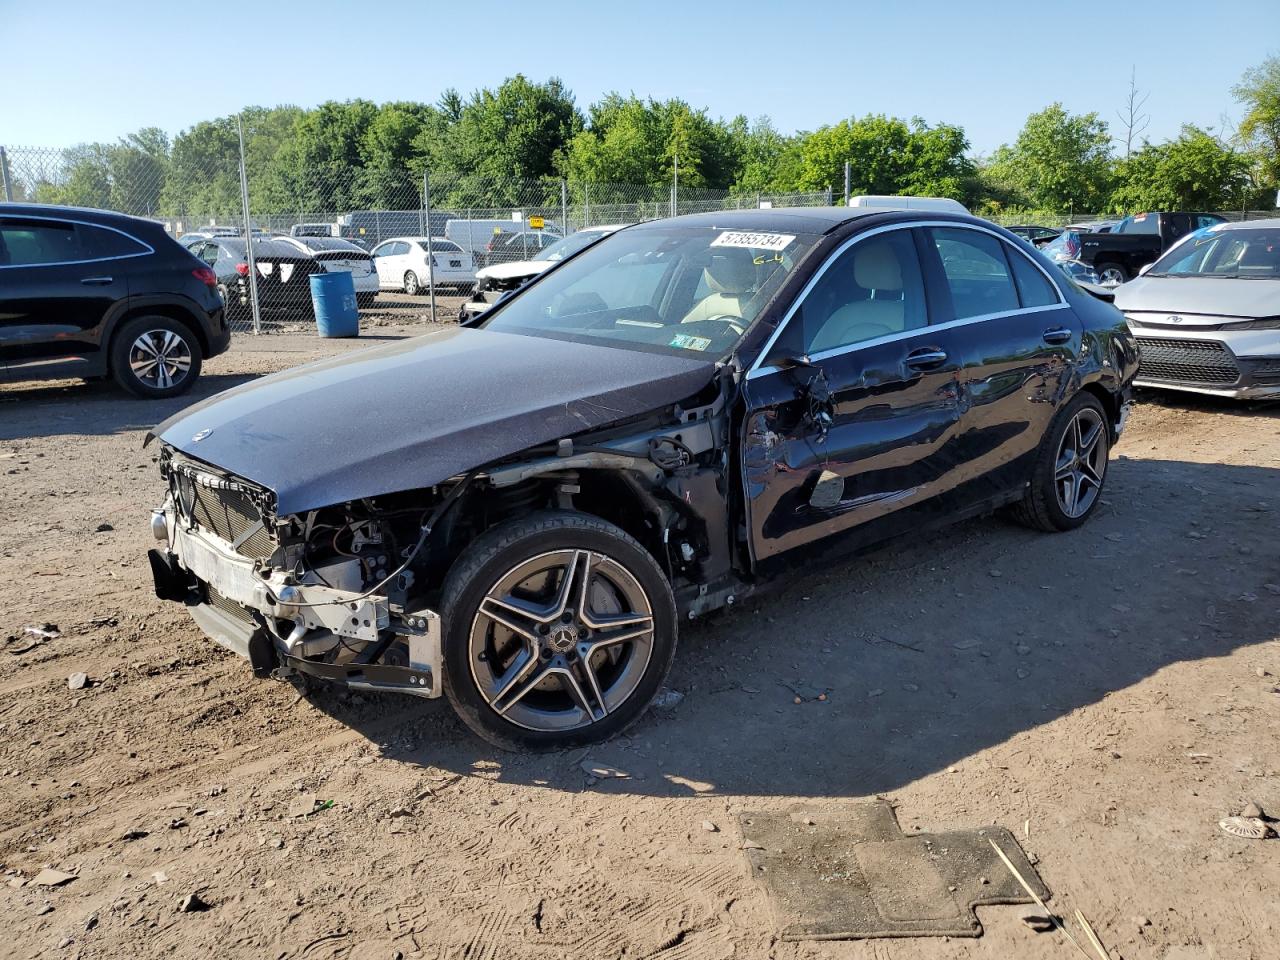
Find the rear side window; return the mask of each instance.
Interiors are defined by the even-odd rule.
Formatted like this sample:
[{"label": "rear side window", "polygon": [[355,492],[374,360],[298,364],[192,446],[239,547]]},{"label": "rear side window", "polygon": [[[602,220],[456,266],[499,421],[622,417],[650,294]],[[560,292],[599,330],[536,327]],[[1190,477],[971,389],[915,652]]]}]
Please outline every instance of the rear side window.
[{"label": "rear side window", "polygon": [[1022,307],[1033,307],[1049,305],[1059,302],[1058,295],[1044,274],[1025,256],[1015,250],[1006,249],[1007,259],[1011,265]]},{"label": "rear side window", "polygon": [[58,221],[33,220],[0,220],[0,266],[30,266],[82,260],[75,224]]},{"label": "rear side window", "polygon": [[954,228],[932,228],[930,233],[937,250],[951,294],[956,320],[1019,309],[1018,294],[1000,241],[994,237],[974,230]]},{"label": "rear side window", "polygon": [[[431,245],[432,252],[447,253],[462,253],[461,248],[456,244],[449,241],[432,238]],[[422,244],[423,250],[427,249],[425,241]]]},{"label": "rear side window", "polygon": [[88,259],[110,258],[136,255],[148,252],[148,248],[135,239],[117,231],[89,225],[82,224],[78,227],[83,258]]}]

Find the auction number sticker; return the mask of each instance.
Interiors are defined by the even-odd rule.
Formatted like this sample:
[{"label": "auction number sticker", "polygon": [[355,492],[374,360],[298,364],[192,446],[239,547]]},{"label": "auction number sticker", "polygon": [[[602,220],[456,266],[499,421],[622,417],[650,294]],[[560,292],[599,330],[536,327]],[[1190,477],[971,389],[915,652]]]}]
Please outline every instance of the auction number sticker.
[{"label": "auction number sticker", "polygon": [[711,243],[711,247],[728,247],[782,251],[795,239],[795,235],[784,235],[772,233],[731,231],[724,231]]}]

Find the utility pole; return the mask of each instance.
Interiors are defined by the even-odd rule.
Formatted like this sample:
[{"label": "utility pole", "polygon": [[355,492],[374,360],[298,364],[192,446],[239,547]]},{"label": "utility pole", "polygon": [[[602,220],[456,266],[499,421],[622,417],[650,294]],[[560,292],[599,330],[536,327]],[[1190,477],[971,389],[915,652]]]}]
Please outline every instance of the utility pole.
[{"label": "utility pole", "polygon": [[561,232],[562,236],[568,236],[570,232],[568,227],[567,210],[567,182],[563,177],[560,182],[561,192],[561,201],[562,215]]},{"label": "utility pole", "polygon": [[250,218],[250,207],[242,121],[238,116],[237,123],[239,141],[241,194],[245,234],[251,309],[253,321],[253,331],[255,335],[261,334],[261,316],[258,292],[258,275],[255,256],[252,224]]},{"label": "utility pole", "polygon": [[3,195],[6,202],[13,202],[13,193],[12,182],[9,173],[8,161],[6,152],[3,146],[0,146],[0,178],[3,182]]},{"label": "utility pole", "polygon": [[672,191],[670,216],[675,217],[678,213],[678,155],[674,156]]}]

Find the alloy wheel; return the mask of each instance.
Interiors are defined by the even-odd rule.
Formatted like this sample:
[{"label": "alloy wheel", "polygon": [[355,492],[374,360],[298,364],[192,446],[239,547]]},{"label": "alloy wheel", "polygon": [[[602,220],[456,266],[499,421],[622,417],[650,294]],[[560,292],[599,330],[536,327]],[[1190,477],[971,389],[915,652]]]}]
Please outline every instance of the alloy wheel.
[{"label": "alloy wheel", "polygon": [[154,329],[145,332],[136,338],[130,347],[129,361],[132,372],[137,380],[148,387],[159,389],[167,389],[181,383],[189,374],[193,360],[190,346],[183,337],[173,331],[162,329]]},{"label": "alloy wheel", "polygon": [[1123,272],[1119,268],[1113,267],[1108,267],[1102,271],[1099,277],[1099,281],[1100,285],[1109,286],[1117,286],[1126,282],[1126,278]]},{"label": "alloy wheel", "polygon": [[1059,506],[1067,516],[1073,519],[1081,517],[1090,510],[1101,491],[1106,468],[1108,451],[1105,424],[1100,414],[1092,407],[1084,407],[1077,412],[1068,425],[1061,439],[1055,462],[1055,488]]},{"label": "alloy wheel", "polygon": [[419,282],[416,275],[412,270],[405,273],[403,284],[404,292],[408,295],[416,295],[419,291]]},{"label": "alloy wheel", "polygon": [[471,624],[469,658],[473,681],[492,710],[511,723],[534,731],[561,732],[582,728],[603,719],[633,696],[645,673],[654,648],[654,616],[650,601],[636,577],[619,562],[599,552],[574,549],[547,552],[523,561],[497,580],[482,600]]}]

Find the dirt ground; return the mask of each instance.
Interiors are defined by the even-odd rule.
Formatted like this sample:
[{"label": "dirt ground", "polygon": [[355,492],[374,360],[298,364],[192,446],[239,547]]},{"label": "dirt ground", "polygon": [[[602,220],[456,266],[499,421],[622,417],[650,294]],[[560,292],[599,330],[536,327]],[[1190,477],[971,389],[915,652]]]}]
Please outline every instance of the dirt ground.
[{"label": "dirt ground", "polygon": [[[815,942],[777,941],[766,900],[747,872],[737,813],[805,804],[831,810],[879,795],[891,799],[907,832],[1000,824],[1015,832],[1051,890],[1057,914],[1082,910],[1117,959],[1264,960],[1280,956],[1280,840],[1247,842],[1222,834],[1216,821],[1252,800],[1280,814],[1280,409],[1147,395],[1113,456],[1104,508],[1081,531],[1038,536],[992,517],[820,571],[783,593],[684,630],[670,685],[684,700],[644,717],[624,738],[591,750],[529,758],[496,752],[467,733],[443,702],[323,692],[304,699],[290,684],[254,680],[247,665],[203,638],[179,607],[155,600],[147,568],[148,512],[162,494],[152,449],[141,448],[145,429],[187,403],[249,378],[405,331],[374,324],[360,343],[323,341],[301,334],[238,339],[234,351],[209,363],[194,396],[158,404],[129,399],[107,384],[65,383],[0,387],[0,859],[8,933],[0,955],[16,957],[434,958],[751,958],[861,960],[1072,957],[1074,950],[1060,934],[1031,931],[1015,906],[981,907],[982,938]],[[45,865],[75,875],[61,887],[30,882]],[[595,781],[583,761],[611,764],[629,777]],[[55,623],[58,635],[37,644],[24,625]],[[193,894],[207,910],[178,909]]]}]

